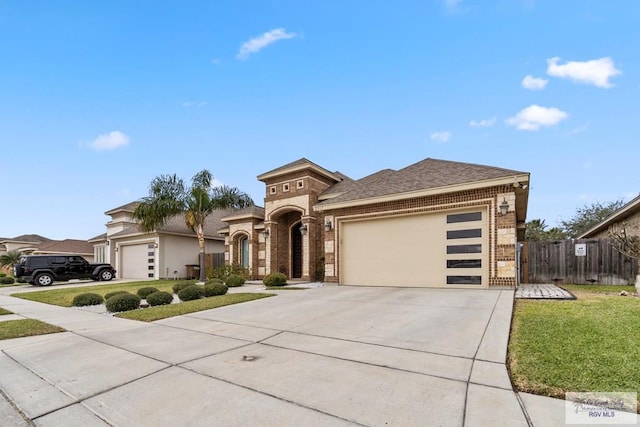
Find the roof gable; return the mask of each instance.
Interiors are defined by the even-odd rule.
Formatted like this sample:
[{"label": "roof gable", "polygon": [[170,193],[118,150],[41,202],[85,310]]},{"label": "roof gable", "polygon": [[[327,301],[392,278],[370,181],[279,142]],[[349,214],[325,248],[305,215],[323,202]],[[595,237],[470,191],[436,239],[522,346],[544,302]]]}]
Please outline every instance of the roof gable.
[{"label": "roof gable", "polygon": [[606,229],[611,225],[623,221],[630,216],[636,214],[640,214],[640,195],[639,195],[621,207],[602,221],[592,227],[584,233],[577,237],[579,239],[588,238]]},{"label": "roof gable", "polygon": [[286,174],[308,170],[314,171],[336,182],[340,182],[343,178],[339,175],[331,172],[312,162],[305,158],[300,159],[259,175],[258,175],[257,179],[264,182],[264,181],[281,176]]}]

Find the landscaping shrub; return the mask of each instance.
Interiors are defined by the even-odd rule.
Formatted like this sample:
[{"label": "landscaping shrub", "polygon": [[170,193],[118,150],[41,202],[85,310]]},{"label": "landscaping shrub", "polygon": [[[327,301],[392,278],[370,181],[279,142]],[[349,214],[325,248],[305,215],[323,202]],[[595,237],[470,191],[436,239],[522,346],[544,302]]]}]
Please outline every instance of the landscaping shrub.
[{"label": "landscaping shrub", "polygon": [[245,278],[239,275],[233,274],[229,276],[228,276],[225,282],[227,286],[231,287],[235,287],[242,286],[245,282]]},{"label": "landscaping shrub", "polygon": [[188,280],[186,281],[180,281],[173,285],[172,290],[173,288],[173,292],[177,294],[178,292],[187,287],[196,284],[195,280]]},{"label": "landscaping shrub", "polygon": [[205,285],[212,284],[216,284],[216,283],[220,284],[224,284],[224,282],[222,279],[216,278],[210,278],[212,279],[208,279],[205,283]]},{"label": "landscaping shrub", "polygon": [[178,296],[181,301],[187,301],[199,299],[203,297],[204,291],[202,287],[194,284],[186,287],[178,292]]},{"label": "landscaping shrub", "polygon": [[119,291],[115,291],[105,294],[104,299],[107,300],[116,295],[125,294],[129,293],[126,291],[121,290]]},{"label": "landscaping shrub", "polygon": [[286,280],[287,280],[286,276],[282,273],[271,273],[263,278],[263,284],[266,286],[282,286],[286,284]]},{"label": "landscaping shrub", "polygon": [[209,283],[207,282],[204,286],[204,296],[207,297],[222,295],[226,294],[228,290],[228,286],[222,283]]},{"label": "landscaping shrub", "polygon": [[137,294],[140,298],[145,299],[149,295],[156,292],[160,292],[158,291],[160,290],[154,287],[142,287],[137,290]]},{"label": "landscaping shrub", "polygon": [[136,295],[126,293],[113,296],[106,301],[106,307],[109,312],[120,312],[134,310],[139,308],[140,304],[141,298]]},{"label": "landscaping shrub", "polygon": [[173,300],[173,295],[167,292],[157,291],[146,296],[146,300],[149,305],[152,306],[164,305],[171,304]]},{"label": "landscaping shrub", "polygon": [[240,265],[236,263],[229,265],[221,265],[212,271],[209,272],[207,276],[208,279],[214,278],[218,278],[226,282],[230,275],[238,275],[243,277],[247,280],[251,275],[251,270]]},{"label": "landscaping shrub", "polygon": [[3,272],[0,272],[0,278],[3,278],[7,276],[7,274]]},{"label": "landscaping shrub", "polygon": [[12,277],[5,276],[0,278],[0,284],[13,284],[15,283],[15,279]]},{"label": "landscaping shrub", "polygon": [[98,294],[92,293],[83,293],[75,296],[72,301],[72,305],[80,307],[81,306],[88,306],[101,304],[104,300],[102,296]]}]

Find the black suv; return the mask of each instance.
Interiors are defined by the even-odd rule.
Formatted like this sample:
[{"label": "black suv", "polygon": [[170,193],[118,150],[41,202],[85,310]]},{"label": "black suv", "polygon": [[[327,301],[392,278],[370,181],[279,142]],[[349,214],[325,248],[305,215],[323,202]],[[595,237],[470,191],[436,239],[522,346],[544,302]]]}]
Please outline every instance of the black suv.
[{"label": "black suv", "polygon": [[81,256],[75,255],[29,255],[21,258],[19,262],[14,265],[14,276],[19,279],[25,279],[31,284],[42,286],[49,286],[55,281],[64,281],[74,279],[88,279],[108,281],[114,277],[116,272],[110,264],[101,263],[99,264],[91,264]]}]

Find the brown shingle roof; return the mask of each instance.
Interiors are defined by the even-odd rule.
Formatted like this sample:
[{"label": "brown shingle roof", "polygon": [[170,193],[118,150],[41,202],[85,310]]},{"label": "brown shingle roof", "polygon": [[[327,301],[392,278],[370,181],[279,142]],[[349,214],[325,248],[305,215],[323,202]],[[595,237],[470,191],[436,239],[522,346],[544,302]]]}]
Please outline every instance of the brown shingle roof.
[{"label": "brown shingle roof", "polygon": [[38,253],[55,253],[78,254],[93,254],[93,245],[86,240],[67,239],[60,241],[52,241],[41,244],[35,252]]},{"label": "brown shingle roof", "polygon": [[321,203],[322,204],[330,204],[371,198],[450,186],[518,175],[527,173],[518,171],[489,166],[428,158],[397,171],[384,170],[364,178],[356,182],[357,187],[346,193]]}]

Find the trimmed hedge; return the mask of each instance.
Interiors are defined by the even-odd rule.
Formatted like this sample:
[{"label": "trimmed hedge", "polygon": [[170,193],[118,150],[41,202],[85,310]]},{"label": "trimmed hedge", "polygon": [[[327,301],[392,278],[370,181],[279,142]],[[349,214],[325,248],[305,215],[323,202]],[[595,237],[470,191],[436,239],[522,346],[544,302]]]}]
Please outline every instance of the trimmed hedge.
[{"label": "trimmed hedge", "polygon": [[157,291],[146,296],[146,300],[149,305],[152,306],[164,305],[171,304],[173,300],[173,295],[167,292]]},{"label": "trimmed hedge", "polygon": [[271,273],[263,278],[263,284],[266,286],[284,286],[286,283],[287,278],[286,277],[283,273]]},{"label": "trimmed hedge", "polygon": [[126,294],[129,293],[129,292],[122,290],[118,291],[115,291],[105,294],[104,299],[107,300],[116,295]]},{"label": "trimmed hedge", "polygon": [[228,290],[228,286],[222,283],[209,283],[207,282],[204,286],[204,296],[207,297],[222,295],[226,294]]},{"label": "trimmed hedge", "polygon": [[13,284],[15,283],[15,279],[12,277],[6,276],[0,278],[0,284]]},{"label": "trimmed hedge", "polygon": [[142,287],[137,290],[137,294],[140,298],[145,299],[149,295],[153,293],[159,292],[159,289],[158,289],[154,287]]},{"label": "trimmed hedge", "polygon": [[226,285],[230,287],[235,287],[242,286],[245,282],[245,278],[239,275],[233,274],[229,276],[228,276],[226,280]]},{"label": "trimmed hedge", "polygon": [[102,296],[98,294],[92,293],[83,293],[75,296],[72,301],[72,305],[80,307],[81,306],[89,306],[101,304],[104,300]]},{"label": "trimmed hedge", "polygon": [[212,279],[208,279],[205,283],[205,285],[212,284],[216,284],[216,283],[220,284],[224,284],[224,282],[222,279],[218,278],[210,278]]},{"label": "trimmed hedge", "polygon": [[181,290],[177,294],[181,301],[189,301],[199,299],[203,297],[204,291],[202,287],[194,284],[187,287]]},{"label": "trimmed hedge", "polygon": [[106,302],[106,307],[109,312],[120,312],[134,310],[139,308],[140,304],[141,298],[136,295],[125,293],[116,295],[110,298]]},{"label": "trimmed hedge", "polygon": [[190,280],[186,281],[180,281],[173,285],[172,288],[173,292],[177,294],[178,292],[187,287],[196,284],[195,280]]}]

